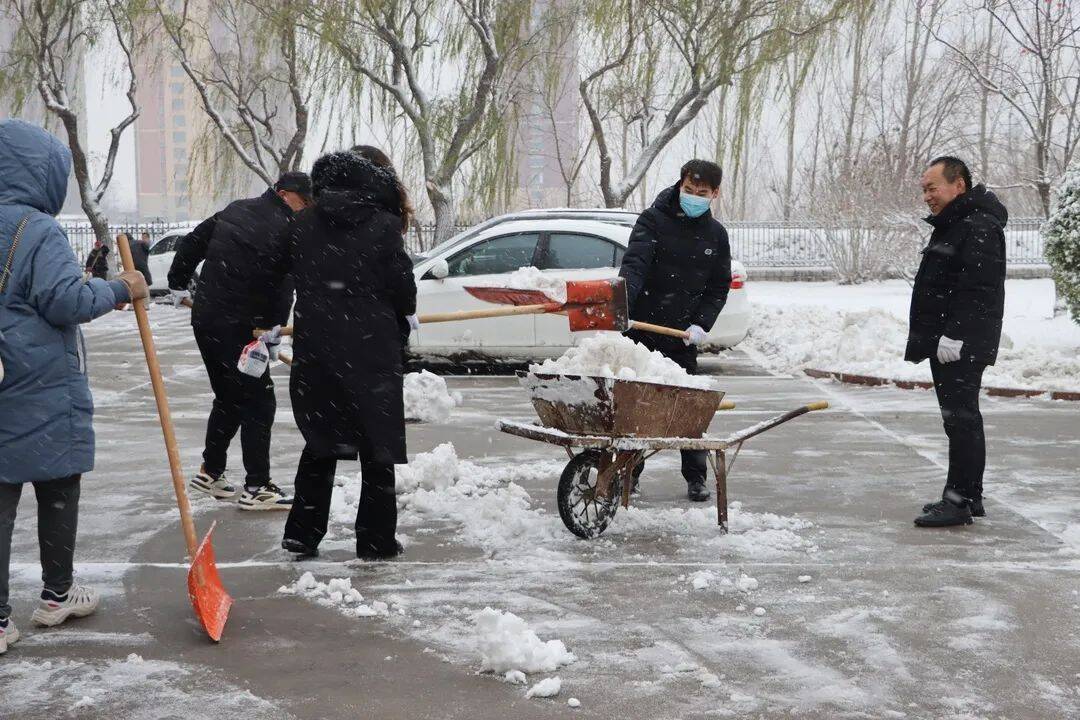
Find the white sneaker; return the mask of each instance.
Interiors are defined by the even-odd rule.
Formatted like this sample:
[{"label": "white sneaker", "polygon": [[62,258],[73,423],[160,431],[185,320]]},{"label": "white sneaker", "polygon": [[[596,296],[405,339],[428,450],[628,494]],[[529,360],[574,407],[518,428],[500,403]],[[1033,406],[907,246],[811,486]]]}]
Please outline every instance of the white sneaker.
[{"label": "white sneaker", "polygon": [[237,489],[228,482],[224,472],[216,479],[201,469],[190,482],[190,486],[217,499],[226,500],[231,500],[235,498],[238,493]]},{"label": "white sneaker", "polygon": [[71,617],[85,617],[93,613],[99,605],[100,597],[97,591],[87,587],[78,585],[72,585],[67,594],[61,598],[57,598],[51,592],[46,591],[50,598],[42,598],[31,619],[36,625],[49,627],[59,625]]},{"label": "white sneaker", "polygon": [[6,626],[0,624],[0,655],[5,654],[9,646],[14,644],[19,640],[20,634],[13,620],[8,618]]},{"label": "white sneaker", "polygon": [[252,511],[259,510],[290,510],[294,499],[288,496],[277,486],[270,481],[265,486],[249,489],[245,486],[238,502],[239,509]]}]

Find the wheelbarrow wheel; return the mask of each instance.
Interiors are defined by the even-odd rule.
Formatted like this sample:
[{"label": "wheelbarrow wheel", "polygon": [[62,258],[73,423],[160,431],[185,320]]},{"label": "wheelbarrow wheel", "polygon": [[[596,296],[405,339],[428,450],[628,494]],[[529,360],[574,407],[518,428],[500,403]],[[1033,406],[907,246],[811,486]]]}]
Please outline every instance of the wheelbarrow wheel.
[{"label": "wheelbarrow wheel", "polygon": [[573,457],[566,465],[561,475],[557,494],[559,513],[566,527],[578,537],[589,539],[599,536],[607,527],[617,510],[621,493],[621,478],[614,478],[610,499],[598,497],[596,493],[596,483],[599,475],[600,455],[597,451],[585,451]]}]

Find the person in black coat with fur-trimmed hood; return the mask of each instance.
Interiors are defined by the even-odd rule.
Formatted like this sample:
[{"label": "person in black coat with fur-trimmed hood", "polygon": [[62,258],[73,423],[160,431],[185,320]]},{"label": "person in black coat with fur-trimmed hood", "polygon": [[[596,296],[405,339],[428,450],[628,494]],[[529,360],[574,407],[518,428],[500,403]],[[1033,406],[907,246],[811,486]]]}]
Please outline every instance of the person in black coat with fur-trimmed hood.
[{"label": "person in black coat with fur-trimmed hood", "polygon": [[282,548],[300,555],[314,555],[326,531],[337,460],[361,460],[362,492],[355,525],[358,557],[370,559],[395,557],[402,550],[396,539],[395,464],[407,463],[403,395],[403,369],[399,323],[415,313],[416,287],[402,235],[402,189],[393,173],[352,152],[335,152],[317,159],[311,172],[315,205],[301,213],[280,239],[274,276],[293,275],[297,297],[294,313],[293,362],[289,387],[295,420],[306,442],[297,470],[294,501],[285,529]]},{"label": "person in black coat with fur-trimmed hood", "polygon": [[927,220],[934,228],[914,281],[910,310],[910,326],[905,359],[916,363],[928,359],[949,445],[949,469],[942,500],[925,505],[915,525],[933,527],[968,524],[985,514],[982,497],[985,460],[985,438],[979,402],[982,375],[986,367],[995,363],[1000,340],[1004,307],[1006,265],[1004,229],[1009,213],[996,197],[981,184],[973,186],[969,169],[956,157],[946,156],[933,159],[922,176],[923,196],[932,214]]}]

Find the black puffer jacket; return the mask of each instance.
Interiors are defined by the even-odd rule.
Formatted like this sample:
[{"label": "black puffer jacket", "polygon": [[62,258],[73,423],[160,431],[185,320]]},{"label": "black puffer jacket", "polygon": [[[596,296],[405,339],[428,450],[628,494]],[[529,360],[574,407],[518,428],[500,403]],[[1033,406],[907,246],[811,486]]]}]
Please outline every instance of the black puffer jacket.
[{"label": "black puffer jacket", "polygon": [[[695,324],[709,331],[726,302],[731,280],[731,259],[727,230],[708,212],[697,218],[687,217],[679,205],[679,185],[661,191],[652,206],[641,213],[633,230],[621,265],[620,276],[626,279],[630,319],[683,329]],[[678,338],[669,338],[657,347],[662,353],[666,342],[676,354],[685,347]]]},{"label": "black puffer jacket", "polygon": [[260,197],[236,201],[203,222],[180,241],[168,275],[169,288],[181,290],[186,289],[199,263],[205,260],[200,275],[192,315],[192,325],[228,324],[255,327],[270,327],[287,321],[293,295],[291,283],[279,279],[276,284],[269,280],[270,256],[275,238],[287,227],[294,213],[273,189],[267,189]]},{"label": "black puffer jacket", "polygon": [[295,420],[310,449],[318,456],[345,459],[368,459],[384,463],[406,463],[403,397],[403,368],[399,322],[416,311],[416,286],[409,257],[404,248],[397,190],[392,175],[365,162],[368,176],[360,187],[353,174],[352,187],[325,189],[317,195],[314,207],[302,211],[278,242],[280,255],[274,274],[275,280],[290,272],[296,284],[294,358],[289,380]]},{"label": "black puffer jacket", "polygon": [[963,341],[961,356],[975,362],[991,365],[995,362],[1000,341],[1004,304],[1004,284],[1006,272],[1005,240],[1003,232],[1009,213],[992,192],[980,184],[953,200],[940,214],[926,219],[934,228],[927,247],[922,250],[922,258],[913,286],[909,320],[909,331],[905,359],[916,363],[935,355],[940,336]]}]

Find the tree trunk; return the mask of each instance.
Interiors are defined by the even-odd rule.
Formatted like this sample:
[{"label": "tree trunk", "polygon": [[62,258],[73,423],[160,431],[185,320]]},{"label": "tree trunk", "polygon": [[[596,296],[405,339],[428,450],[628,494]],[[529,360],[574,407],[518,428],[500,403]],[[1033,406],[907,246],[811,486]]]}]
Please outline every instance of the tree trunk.
[{"label": "tree trunk", "polygon": [[95,238],[109,249],[109,263],[111,272],[117,268],[117,253],[109,230],[107,216],[103,213],[91,180],[88,160],[80,140],[78,120],[74,113],[66,112],[60,115],[66,132],[68,144],[72,156],[73,168],[80,197],[81,208],[87,217],[95,234]]},{"label": "tree trunk", "polygon": [[793,81],[790,89],[788,115],[786,173],[783,195],[783,218],[785,222],[790,221],[792,215],[794,175],[795,171],[795,143],[797,108],[799,92],[798,84]]},{"label": "tree trunk", "polygon": [[432,247],[450,238],[453,234],[454,229],[455,209],[453,197],[448,191],[444,191],[435,183],[430,180],[427,184],[429,200],[431,204],[435,220],[435,227],[432,240]]}]

